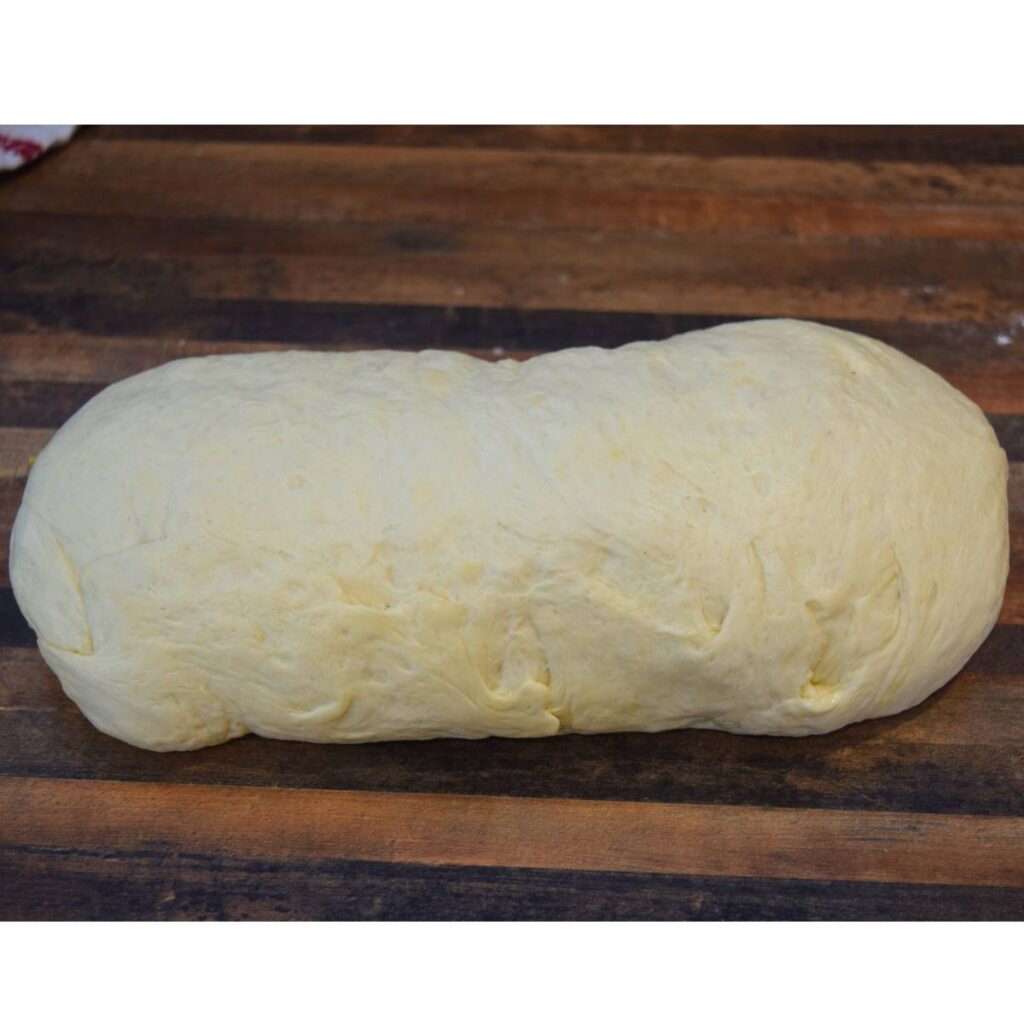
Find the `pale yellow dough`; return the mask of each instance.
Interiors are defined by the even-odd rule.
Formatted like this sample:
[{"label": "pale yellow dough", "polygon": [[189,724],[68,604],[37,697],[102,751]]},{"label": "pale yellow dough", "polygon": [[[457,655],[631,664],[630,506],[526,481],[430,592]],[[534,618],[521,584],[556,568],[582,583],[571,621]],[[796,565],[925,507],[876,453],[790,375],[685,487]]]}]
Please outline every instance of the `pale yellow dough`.
[{"label": "pale yellow dough", "polygon": [[978,408],[925,367],[874,340],[809,323],[782,320],[741,323],[611,350],[588,348],[493,364],[448,351],[254,354],[178,361],[118,383],[92,400],[55,435],[33,468],[12,538],[11,573],[17,599],[66,691],[100,730],[153,750],[191,749],[252,732],[271,737],[328,742],[670,729],[689,726],[786,735],[818,733],[913,706],[951,679],[987,635],[1000,609],[1008,564],[1007,458]]}]

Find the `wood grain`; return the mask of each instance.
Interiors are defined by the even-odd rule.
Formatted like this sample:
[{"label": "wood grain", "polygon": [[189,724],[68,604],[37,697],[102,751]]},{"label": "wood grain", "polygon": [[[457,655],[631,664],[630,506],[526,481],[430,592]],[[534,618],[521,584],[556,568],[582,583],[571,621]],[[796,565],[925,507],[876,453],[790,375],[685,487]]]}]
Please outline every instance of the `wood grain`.
[{"label": "wood grain", "polygon": [[[24,919],[1008,919],[1024,917],[1024,128],[1016,127],[655,127],[549,126],[163,127],[91,128],[27,172],[0,180],[0,918]],[[488,359],[526,358],[559,348],[661,338],[740,317],[805,316],[882,339],[930,367],[981,405],[1010,456],[1011,572],[999,625],[959,677],[915,710],[822,736],[793,740],[704,732],[325,746],[248,738],[194,753],[154,755],[103,736],[83,718],[41,660],[7,583],[7,545],[30,463],[58,425],[105,385],[177,357],[287,348],[452,348]]]},{"label": "wood grain", "polygon": [[[280,861],[327,858],[448,865],[523,867],[583,871],[635,870],[658,873],[1024,887],[1024,819],[1008,817],[925,815],[699,806],[548,799],[362,793],[357,792],[151,785],[31,779],[0,779],[0,844],[60,848],[71,835],[78,849],[96,851],[180,845],[186,837],[191,851],[214,856],[268,857]],[[954,861],[948,854],[953,844],[959,853]]]},{"label": "wood grain", "polygon": [[964,242],[939,239],[844,239],[714,234],[667,235],[655,231],[536,229],[479,226],[397,228],[387,224],[281,222],[272,229],[255,221],[209,219],[190,221],[153,217],[108,218],[86,215],[0,213],[0,229],[12,254],[0,253],[0,273],[13,293],[70,292],[135,298],[152,291],[188,298],[270,299],[300,302],[423,303],[614,311],[716,313],[730,317],[773,316],[937,322],[959,319],[997,323],[1014,330],[1024,307],[1024,246],[1009,242]]},{"label": "wood grain", "polygon": [[[16,179],[0,198],[0,210],[122,217],[150,216],[201,219],[454,226],[465,224],[536,228],[621,229],[651,228],[674,233],[739,232],[817,236],[1024,240],[1024,222],[1017,215],[1024,200],[1018,171],[1013,167],[954,168],[947,165],[873,164],[758,158],[581,154],[368,147],[348,147],[342,162],[333,147],[319,146],[121,142],[86,140],[80,142],[73,179],[57,161],[46,164],[32,180]],[[206,185],[200,194],[175,188],[180,178],[201,176]]]},{"label": "wood grain", "polygon": [[894,920],[1019,920],[1024,912],[1024,890],[1018,888],[687,876],[631,872],[582,872],[511,868],[446,867],[347,860],[281,861],[206,856],[150,850],[133,852],[41,851],[0,847],[0,917],[26,920],[556,920]]},{"label": "wood grain", "polygon": [[[611,346],[641,339],[657,339],[737,319],[724,314],[594,312],[585,310],[493,308],[460,304],[425,305],[216,299],[149,293],[142,299],[123,294],[0,293],[0,356],[7,338],[40,336],[71,347],[97,345],[106,337],[134,337],[160,343],[198,341],[380,346],[408,349],[443,348],[488,351],[498,345],[509,351],[545,351],[580,345]],[[1024,316],[1008,322],[937,321],[924,323],[848,320],[826,315],[821,322],[881,339],[940,372],[973,370],[992,379],[1024,366]]]},{"label": "wood grain", "polygon": [[5,427],[0,430],[0,480],[9,481],[24,478],[27,474],[32,461],[42,449],[54,432],[55,428],[37,428]]},{"label": "wood grain", "polygon": [[619,152],[632,153],[690,153],[708,156],[733,155],[779,155],[828,160],[838,159],[942,162],[954,165],[986,163],[1024,163],[1024,130],[1019,126],[586,126],[423,126],[137,126],[94,129],[98,137],[198,141],[286,142],[308,144],[457,147],[469,150],[493,148],[534,151]]}]

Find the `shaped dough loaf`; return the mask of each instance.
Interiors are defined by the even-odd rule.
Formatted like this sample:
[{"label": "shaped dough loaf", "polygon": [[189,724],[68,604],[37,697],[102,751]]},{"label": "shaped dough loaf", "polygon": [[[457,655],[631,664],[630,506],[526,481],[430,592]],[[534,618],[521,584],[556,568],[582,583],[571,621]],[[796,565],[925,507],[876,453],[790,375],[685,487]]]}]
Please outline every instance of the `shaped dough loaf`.
[{"label": "shaped dough loaf", "polygon": [[328,742],[669,729],[688,726],[785,735],[819,733],[914,706],[956,674],[996,622],[1008,569],[1007,461],[981,411],[934,373],[881,343],[823,326],[784,320],[741,323],[616,349],[568,349],[528,361],[489,363],[446,351],[252,354],[177,361],[111,386],[87,404],[52,438],[32,470],[12,538],[11,573],[17,599],[66,691],[99,730],[154,751],[197,748],[244,734]]}]

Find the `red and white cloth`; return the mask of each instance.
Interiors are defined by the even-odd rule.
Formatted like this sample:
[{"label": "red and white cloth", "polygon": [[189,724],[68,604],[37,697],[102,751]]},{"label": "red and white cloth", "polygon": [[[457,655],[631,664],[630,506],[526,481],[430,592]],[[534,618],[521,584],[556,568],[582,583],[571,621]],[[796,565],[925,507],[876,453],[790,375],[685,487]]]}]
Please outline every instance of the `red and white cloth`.
[{"label": "red and white cloth", "polygon": [[12,126],[0,125],[0,171],[13,170],[36,159],[52,147],[65,144],[72,136],[76,126],[60,125],[20,125]]}]

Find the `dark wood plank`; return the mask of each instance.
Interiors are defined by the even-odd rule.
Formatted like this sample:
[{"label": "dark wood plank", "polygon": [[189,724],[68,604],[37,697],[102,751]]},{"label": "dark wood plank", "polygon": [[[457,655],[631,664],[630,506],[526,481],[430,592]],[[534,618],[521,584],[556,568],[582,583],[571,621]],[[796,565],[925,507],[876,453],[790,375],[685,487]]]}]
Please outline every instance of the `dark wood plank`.
[{"label": "dark wood plank", "polygon": [[0,222],[7,248],[0,252],[0,270],[9,294],[104,294],[132,300],[253,299],[286,301],[420,304],[700,314],[712,309],[729,318],[784,315],[818,319],[911,320],[926,323],[966,320],[998,325],[1001,331],[1018,330],[1024,302],[1024,245],[1010,242],[979,243],[937,239],[805,239],[799,237],[476,227],[414,227],[289,221],[269,226],[257,222],[3,213]]},{"label": "dark wood plank", "polygon": [[[489,355],[497,345],[510,355],[589,345],[607,347],[644,339],[657,339],[747,318],[723,313],[655,313],[553,309],[490,308],[456,303],[449,305],[324,302],[314,303],[259,299],[214,299],[156,294],[133,297],[111,293],[0,292],[0,367],[12,377],[33,377],[42,372],[55,379],[114,379],[184,354],[210,354],[218,349],[187,351],[190,342],[311,345],[336,347],[451,348]],[[989,386],[1006,375],[1024,372],[1024,326],[1017,322],[955,320],[915,323],[827,317],[822,322],[880,339],[944,374],[972,375]],[[107,339],[123,339],[124,343],[89,371],[80,368],[85,360],[102,359]],[[25,347],[33,357],[30,366],[25,364]]]},{"label": "dark wood plank", "polygon": [[150,126],[105,127],[92,130],[93,137],[111,139],[150,139],[247,142],[263,144],[279,142],[344,145],[431,146],[549,151],[556,150],[644,153],[688,153],[710,156],[738,154],[826,159],[940,161],[956,165],[978,163],[1024,163],[1024,131],[1018,126],[599,126],[443,126]]},{"label": "dark wood plank", "polygon": [[0,427],[56,428],[61,425],[88,401],[107,386],[106,382],[88,381],[49,381],[15,380],[0,378]]},{"label": "dark wood plank", "polygon": [[[47,335],[37,347],[40,361],[58,367],[66,355],[71,373],[77,360],[93,351],[97,337],[131,338],[137,345],[135,358],[145,357],[151,344],[194,341],[377,346],[407,349],[438,348],[489,349],[496,345],[509,349],[547,350],[582,345],[613,345],[713,326],[733,318],[723,315],[634,313],[475,307],[459,304],[397,304],[329,302],[315,303],[260,299],[236,300],[150,294],[140,297],[105,293],[15,292],[0,292],[0,358],[5,356],[12,337]],[[995,335],[992,325],[941,325],[904,325],[911,332],[930,332],[935,351],[940,331],[953,338],[952,344],[977,350],[993,347]]]},{"label": "dark wood plank", "polygon": [[1024,416],[1000,414],[988,415],[988,417],[1000,444],[1006,452],[1009,459],[1016,462],[1024,461]]},{"label": "dark wood plank", "polygon": [[331,859],[289,862],[200,856],[182,851],[42,851],[31,848],[0,847],[0,919],[12,920],[839,920],[1018,920],[1024,917],[1024,890],[1015,888],[661,875],[630,872],[581,872],[507,868],[460,868]]},{"label": "dark wood plank", "polygon": [[35,635],[21,614],[18,608],[10,586],[0,587],[0,650],[7,647],[35,647],[36,641]]},{"label": "dark wood plank", "polygon": [[721,806],[561,799],[537,799],[213,786],[135,784],[0,778],[0,844],[63,850],[70,843],[78,850],[181,848],[209,856],[291,860],[341,859],[484,867],[515,867],[584,871],[636,871],[649,873],[991,886],[1024,886],[1024,818]]}]

